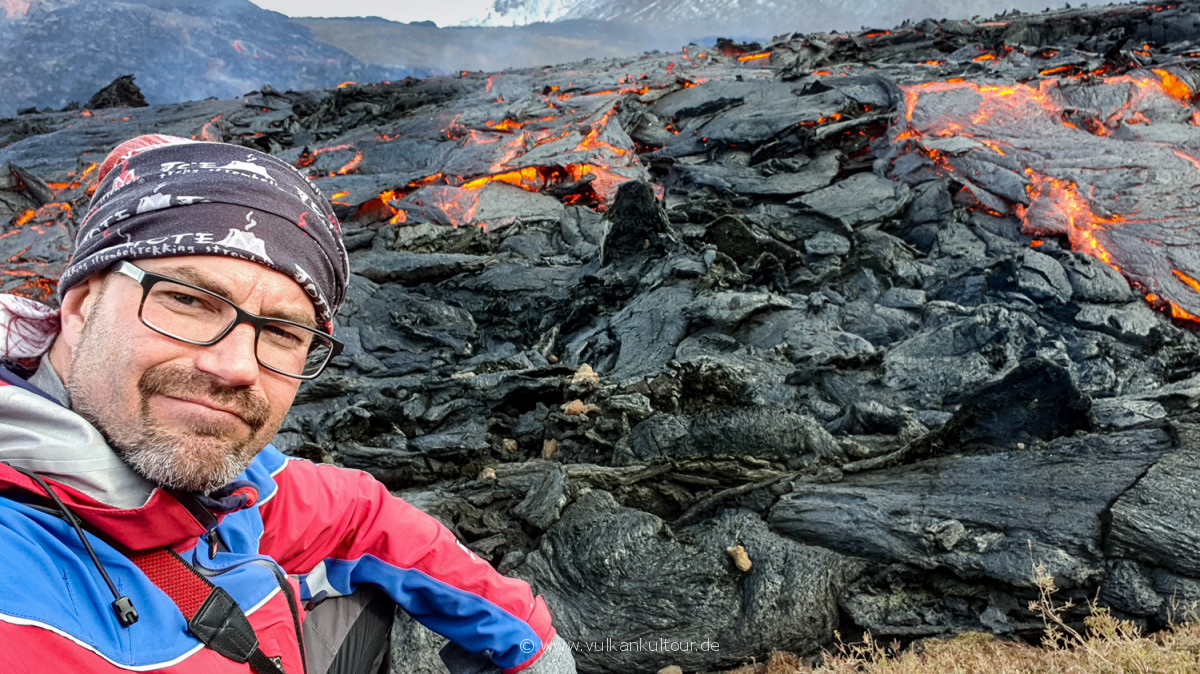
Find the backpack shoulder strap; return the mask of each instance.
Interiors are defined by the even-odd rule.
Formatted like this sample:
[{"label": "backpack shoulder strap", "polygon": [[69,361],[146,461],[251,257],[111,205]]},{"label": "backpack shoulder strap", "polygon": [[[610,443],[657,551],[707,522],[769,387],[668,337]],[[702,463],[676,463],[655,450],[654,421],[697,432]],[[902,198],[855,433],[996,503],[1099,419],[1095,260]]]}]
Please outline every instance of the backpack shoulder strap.
[{"label": "backpack shoulder strap", "polygon": [[265,655],[259,647],[259,641],[246,615],[224,588],[219,587],[203,576],[171,548],[161,548],[156,550],[131,554],[129,558],[160,589],[175,603],[187,621],[189,631],[207,647],[236,662],[249,664],[257,674],[285,674],[280,662]]}]

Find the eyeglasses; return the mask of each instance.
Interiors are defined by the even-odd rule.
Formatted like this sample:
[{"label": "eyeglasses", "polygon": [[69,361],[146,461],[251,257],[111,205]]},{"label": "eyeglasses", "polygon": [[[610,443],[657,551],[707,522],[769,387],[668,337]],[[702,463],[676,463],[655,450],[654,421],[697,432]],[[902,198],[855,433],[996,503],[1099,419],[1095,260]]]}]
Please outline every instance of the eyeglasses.
[{"label": "eyeglasses", "polygon": [[252,314],[229,300],[210,291],[176,279],[146,271],[126,261],[120,261],[112,268],[113,272],[130,277],[141,285],[143,293],[138,312],[140,322],[156,332],[189,344],[207,347],[216,344],[240,324],[248,323],[255,328],[255,352],[258,363],[270,371],[298,379],[313,379],[323,371],[330,359],[339,354],[345,346],[341,342],[313,328],[291,321]]}]

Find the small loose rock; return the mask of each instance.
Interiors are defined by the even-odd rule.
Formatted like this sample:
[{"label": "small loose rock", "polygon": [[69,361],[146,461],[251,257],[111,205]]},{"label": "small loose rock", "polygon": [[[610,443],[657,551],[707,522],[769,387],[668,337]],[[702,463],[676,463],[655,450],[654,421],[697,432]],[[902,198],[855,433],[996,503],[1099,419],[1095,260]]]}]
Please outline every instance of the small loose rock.
[{"label": "small loose rock", "polygon": [[727,553],[733,561],[738,570],[742,572],[748,572],[752,567],[752,563],[743,546],[742,545],[731,546],[726,549]]},{"label": "small loose rock", "polygon": [[577,399],[564,404],[561,408],[564,414],[569,415],[579,415],[595,413],[601,413],[602,410],[597,406],[593,404],[584,404],[581,400]]},{"label": "small loose rock", "polygon": [[558,441],[555,439],[549,439],[544,442],[542,452],[542,456],[545,460],[550,458],[558,451]]},{"label": "small loose rock", "polygon": [[575,373],[572,379],[571,385],[588,384],[599,384],[599,378],[590,365],[582,364]]}]

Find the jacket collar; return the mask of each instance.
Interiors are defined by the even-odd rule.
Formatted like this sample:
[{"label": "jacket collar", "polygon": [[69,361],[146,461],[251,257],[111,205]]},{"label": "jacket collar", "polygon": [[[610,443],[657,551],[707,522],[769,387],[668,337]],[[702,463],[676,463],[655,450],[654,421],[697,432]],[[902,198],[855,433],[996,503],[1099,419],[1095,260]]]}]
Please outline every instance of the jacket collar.
[{"label": "jacket collar", "polygon": [[69,394],[62,380],[50,361],[49,351],[41,357],[38,368],[28,378],[27,382],[65,407],[70,407]]}]

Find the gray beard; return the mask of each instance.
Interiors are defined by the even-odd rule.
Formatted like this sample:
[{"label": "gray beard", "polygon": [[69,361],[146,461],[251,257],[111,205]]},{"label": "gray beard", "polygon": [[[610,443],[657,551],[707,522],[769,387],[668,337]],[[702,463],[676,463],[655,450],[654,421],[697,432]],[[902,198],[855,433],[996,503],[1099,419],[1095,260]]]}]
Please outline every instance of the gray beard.
[{"label": "gray beard", "polygon": [[[208,494],[228,484],[249,466],[259,449],[249,450],[253,438],[230,445],[202,427],[194,429],[190,437],[182,439],[176,435],[151,426],[143,427],[138,438],[123,439],[110,436],[99,422],[94,412],[85,404],[76,404],[75,411],[99,430],[115,453],[136,472],[154,484],[163,488],[202,494]],[[196,445],[212,444],[201,452]],[[182,447],[185,443],[193,446]]]},{"label": "gray beard", "polygon": [[232,450],[225,452],[222,459],[215,463],[205,463],[196,459],[193,454],[179,449],[177,440],[169,435],[152,432],[144,436],[138,444],[132,447],[113,446],[114,451],[135,471],[153,483],[164,488],[202,494],[208,494],[230,483],[247,468],[254,458],[254,453],[244,457],[244,446],[240,445]]}]

